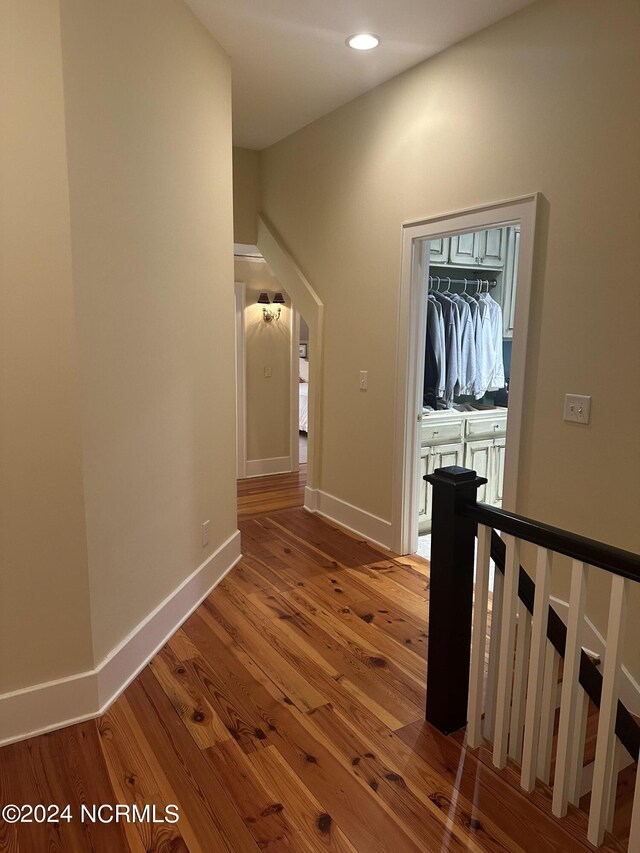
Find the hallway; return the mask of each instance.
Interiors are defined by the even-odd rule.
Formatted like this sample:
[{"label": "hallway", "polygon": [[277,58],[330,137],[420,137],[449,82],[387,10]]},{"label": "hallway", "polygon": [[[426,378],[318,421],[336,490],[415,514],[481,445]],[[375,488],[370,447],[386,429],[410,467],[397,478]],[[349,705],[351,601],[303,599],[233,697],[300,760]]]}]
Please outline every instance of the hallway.
[{"label": "hallway", "polygon": [[[0,851],[181,851],[358,851],[364,853],[459,851],[577,851],[586,849],[536,802],[521,795],[464,749],[457,737],[445,738],[423,722],[429,564],[419,558],[392,558],[301,509],[305,473],[239,482],[239,511],[244,557],[102,718],[7,747],[0,754],[0,798],[3,803],[70,804],[74,820],[57,824],[0,825]],[[179,806],[178,823],[79,823],[80,804],[155,804],[159,817],[170,803]]]}]

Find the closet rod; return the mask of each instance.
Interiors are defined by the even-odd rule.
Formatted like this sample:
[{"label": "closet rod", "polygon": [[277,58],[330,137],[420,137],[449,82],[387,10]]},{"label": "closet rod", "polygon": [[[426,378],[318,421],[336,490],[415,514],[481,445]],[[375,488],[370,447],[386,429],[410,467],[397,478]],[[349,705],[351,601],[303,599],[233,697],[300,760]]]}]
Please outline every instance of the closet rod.
[{"label": "closet rod", "polygon": [[449,278],[448,276],[429,276],[429,284],[436,282],[448,285],[468,285],[470,286],[483,284],[483,287],[487,285],[492,288],[497,286],[497,281],[495,280],[474,278],[464,279]]}]

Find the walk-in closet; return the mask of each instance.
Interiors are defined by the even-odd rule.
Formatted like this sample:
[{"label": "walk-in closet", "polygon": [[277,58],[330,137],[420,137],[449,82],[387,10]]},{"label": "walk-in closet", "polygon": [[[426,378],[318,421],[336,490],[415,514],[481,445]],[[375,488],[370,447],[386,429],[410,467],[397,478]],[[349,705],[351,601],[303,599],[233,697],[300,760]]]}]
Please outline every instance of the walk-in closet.
[{"label": "walk-in closet", "polygon": [[418,506],[419,554],[430,555],[431,506],[431,488],[422,477],[440,467],[458,465],[473,469],[488,481],[479,491],[479,500],[501,506],[507,428],[510,370],[514,320],[520,226],[513,225],[422,241],[422,261],[419,266],[424,276],[424,291],[427,302],[422,411],[420,417],[420,490]]}]

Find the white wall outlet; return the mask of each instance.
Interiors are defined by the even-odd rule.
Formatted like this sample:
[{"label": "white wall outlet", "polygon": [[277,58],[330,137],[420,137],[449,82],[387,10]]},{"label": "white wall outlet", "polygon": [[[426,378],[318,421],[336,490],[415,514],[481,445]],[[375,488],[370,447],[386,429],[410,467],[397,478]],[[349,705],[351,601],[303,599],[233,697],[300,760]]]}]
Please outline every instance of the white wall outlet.
[{"label": "white wall outlet", "polygon": [[362,391],[366,391],[368,388],[368,371],[362,369],[360,372],[359,389]]},{"label": "white wall outlet", "polygon": [[272,374],[272,368],[265,365],[264,370],[264,378],[271,378]]},{"label": "white wall outlet", "polygon": [[583,424],[588,424],[590,420],[590,411],[591,397],[582,395],[570,394],[566,394],[564,406],[564,421],[573,422]]},{"label": "white wall outlet", "polygon": [[209,519],[202,524],[202,547],[208,546],[209,541],[209,537],[210,523]]}]

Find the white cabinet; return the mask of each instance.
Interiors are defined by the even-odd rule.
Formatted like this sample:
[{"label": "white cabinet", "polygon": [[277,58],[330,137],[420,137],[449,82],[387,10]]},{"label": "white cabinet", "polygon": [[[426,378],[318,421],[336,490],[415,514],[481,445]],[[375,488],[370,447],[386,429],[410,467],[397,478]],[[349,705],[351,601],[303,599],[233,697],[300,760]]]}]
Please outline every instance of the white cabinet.
[{"label": "white cabinet", "polygon": [[465,444],[465,467],[475,470],[478,475],[487,479],[487,483],[478,489],[477,500],[492,505],[501,506],[504,471],[505,438],[470,441]]},{"label": "white cabinet", "polygon": [[[491,470],[493,440],[478,440],[465,443],[464,460],[464,467],[474,470],[478,476],[490,479],[489,475]],[[483,502],[487,502],[487,484],[480,486],[477,492],[477,499]]]},{"label": "white cabinet", "polygon": [[505,414],[498,414],[491,416],[485,415],[467,418],[465,426],[465,448],[464,463],[465,467],[475,470],[478,475],[486,478],[488,482],[478,490],[478,500],[493,505],[500,506],[502,502],[507,418]]},{"label": "white cabinet", "polygon": [[487,479],[487,483],[478,489],[477,500],[500,507],[502,500],[507,416],[504,408],[489,411],[455,414],[448,412],[437,413],[423,417],[421,425],[420,481],[419,486],[418,529],[420,536],[431,531],[432,499],[432,487],[423,479],[425,475],[433,473],[438,468],[456,465],[475,470],[478,475]]},{"label": "white cabinet", "polygon": [[493,454],[495,467],[494,472],[495,489],[492,503],[497,506],[502,506],[505,463],[505,458],[506,440],[504,438],[494,440],[494,452]]},{"label": "white cabinet", "polygon": [[478,233],[463,234],[455,235],[451,237],[450,258],[451,265],[462,266],[475,266],[478,255]]},{"label": "white cabinet", "polygon": [[503,269],[506,260],[507,228],[498,228],[466,234],[454,235],[450,239],[449,263],[454,266],[469,267],[485,267],[491,269]]},{"label": "white cabinet", "polygon": [[504,269],[502,302],[503,306],[503,337],[512,339],[515,321],[515,310],[517,283],[518,260],[520,240],[520,225],[507,228],[507,246],[506,261]]},{"label": "white cabinet", "polygon": [[429,259],[431,264],[447,264],[449,260],[450,244],[450,237],[441,237],[439,238],[434,238],[429,241]]},{"label": "white cabinet", "polygon": [[444,444],[421,447],[421,476],[418,529],[420,535],[430,530],[432,510],[432,486],[422,479],[426,474],[432,474],[436,469],[455,465],[459,466],[463,465],[463,444],[461,442],[454,444]]},{"label": "white cabinet", "polygon": [[503,267],[506,259],[506,248],[507,236],[505,227],[478,232],[479,246],[478,259],[480,265],[495,269]]},{"label": "white cabinet", "polygon": [[418,510],[418,530],[420,535],[428,530],[430,525],[430,514],[427,513],[427,487],[428,485],[424,479],[428,472],[429,447],[421,447],[420,462],[419,487]]}]

